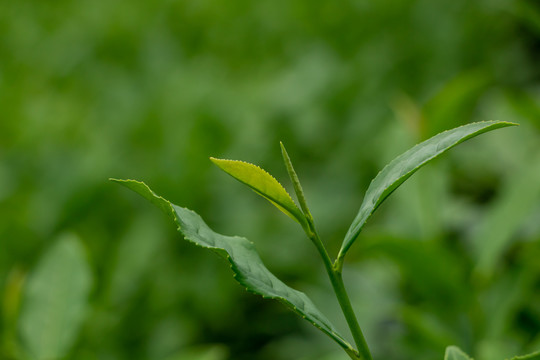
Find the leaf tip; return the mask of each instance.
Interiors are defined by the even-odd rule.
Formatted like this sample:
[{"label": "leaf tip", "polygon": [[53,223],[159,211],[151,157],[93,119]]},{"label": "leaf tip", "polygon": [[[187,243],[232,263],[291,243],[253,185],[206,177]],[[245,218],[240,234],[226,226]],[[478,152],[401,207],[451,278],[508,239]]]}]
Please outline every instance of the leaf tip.
[{"label": "leaf tip", "polygon": [[520,124],[518,123],[507,121],[491,120],[493,121],[487,121],[503,127],[516,126],[520,126]]},{"label": "leaf tip", "polygon": [[287,166],[287,162],[290,162],[290,159],[287,151],[285,147],[285,146],[281,140],[280,143],[280,144],[282,155]]},{"label": "leaf tip", "polygon": [[209,157],[210,161],[220,168],[223,169],[223,167],[222,165],[228,160],[222,159],[221,159],[213,157]]},{"label": "leaf tip", "polygon": [[520,124],[518,123],[507,121],[502,121],[500,122],[508,126],[520,126]]},{"label": "leaf tip", "polygon": [[280,141],[280,146],[282,154],[282,155],[284,158],[288,158],[288,154],[284,145],[282,141]]}]

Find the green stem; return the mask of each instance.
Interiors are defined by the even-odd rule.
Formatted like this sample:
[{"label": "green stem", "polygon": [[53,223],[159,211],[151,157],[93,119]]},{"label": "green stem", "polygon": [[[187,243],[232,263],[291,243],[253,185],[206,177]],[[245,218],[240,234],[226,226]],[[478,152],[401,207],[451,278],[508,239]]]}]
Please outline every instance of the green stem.
[{"label": "green stem", "polygon": [[316,232],[313,228],[313,223],[310,222],[310,228],[312,232],[307,234],[315,245],[323,260],[324,264],[340,306],[345,317],[358,350],[359,355],[358,360],[373,360],[368,346],[362,332],[346,291],[342,277],[341,269],[335,269],[324,245]]},{"label": "green stem", "polygon": [[324,245],[321,240],[314,226],[314,221],[307,204],[302,187],[293,166],[289,156],[282,142],[280,142],[283,158],[292,183],[306,221],[300,222],[307,235],[316,247],[324,263],[324,265],[341,308],[349,327],[354,340],[359,351],[347,351],[347,354],[354,360],[373,360],[368,347],[352,307],[342,279],[342,273],[343,257],[341,251],[336,261],[336,265],[333,264]]},{"label": "green stem", "polygon": [[362,332],[346,291],[343,281],[341,273],[334,271],[331,280],[332,284],[342,310],[347,322],[360,355],[360,359],[367,360],[372,360],[372,357],[369,348]]}]

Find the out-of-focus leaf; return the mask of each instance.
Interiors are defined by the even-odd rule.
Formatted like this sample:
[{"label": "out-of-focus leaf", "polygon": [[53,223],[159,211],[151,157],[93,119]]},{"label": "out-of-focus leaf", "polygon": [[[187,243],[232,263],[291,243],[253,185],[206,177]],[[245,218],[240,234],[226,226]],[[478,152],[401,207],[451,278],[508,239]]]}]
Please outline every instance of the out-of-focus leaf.
[{"label": "out-of-focus leaf", "polygon": [[311,356],[300,359],[302,360],[346,360],[348,359],[347,355],[342,352],[331,352],[333,353],[324,354],[319,357],[315,357]]},{"label": "out-of-focus leaf", "polygon": [[368,239],[360,244],[360,252],[367,256],[375,256],[382,255],[389,258],[400,267],[401,272],[406,279],[412,279],[410,288],[435,306],[440,305],[441,310],[448,307],[455,308],[467,298],[467,288],[463,283],[466,277],[457,258],[446,248],[435,242],[421,242],[399,237],[379,236]]},{"label": "out-of-focus leaf", "polygon": [[516,1],[516,5],[514,9],[515,14],[524,20],[524,24],[538,36],[540,35],[540,10],[535,2],[529,2],[524,0]]},{"label": "out-of-focus leaf", "polygon": [[3,297],[2,310],[3,317],[2,321],[5,328],[10,328],[15,321],[19,312],[20,308],[21,297],[23,286],[25,282],[26,273],[19,268],[15,267],[7,277]]},{"label": "out-of-focus leaf", "polygon": [[479,226],[472,240],[478,257],[476,271],[476,276],[488,277],[492,274],[498,261],[520,225],[525,221],[526,217],[537,204],[540,197],[540,156],[534,156],[519,172],[515,173],[503,191]]},{"label": "out-of-focus leaf", "polygon": [[529,92],[522,89],[514,89],[506,91],[506,98],[513,109],[517,113],[524,118],[530,120],[530,124],[534,126],[536,130],[540,130],[540,106],[538,100]]},{"label": "out-of-focus leaf", "polygon": [[426,105],[423,110],[424,129],[426,137],[436,134],[446,129],[464,124],[456,119],[466,119],[470,117],[469,113],[474,107],[478,100],[485,90],[490,81],[489,75],[485,72],[479,71],[471,71],[460,74],[446,84],[442,88]]},{"label": "out-of-focus leaf", "polygon": [[469,139],[486,132],[496,129],[509,126],[517,125],[509,122],[493,121],[473,123],[443,132],[417,145],[401,155],[388,164],[374,179],[369,186],[358,214],[352,223],[345,237],[338,257],[342,259],[352,244],[358,236],[366,221],[387,197],[421,167],[427,163],[453,147]]},{"label": "out-of-focus leaf", "polygon": [[305,217],[282,185],[270,174],[256,165],[242,161],[210,158],[213,163],[234,178],[248,186],[258,194],[267,199],[279,209],[294,220],[301,224],[305,224]]},{"label": "out-of-focus leaf", "polygon": [[17,323],[17,319],[19,314],[23,291],[26,278],[26,272],[17,267],[16,267],[8,274],[4,288],[2,307],[2,318],[1,322],[2,326],[3,353],[0,349],[0,358],[3,355],[9,358],[20,358],[16,355],[18,352],[16,331]]},{"label": "out-of-focus leaf", "polygon": [[471,358],[460,349],[458,347],[454,346],[450,346],[446,348],[446,350],[444,360],[474,360]]},{"label": "out-of-focus leaf", "polygon": [[403,320],[410,332],[422,337],[422,342],[426,348],[430,345],[432,346],[443,347],[450,343],[455,343],[458,339],[456,335],[449,326],[450,324],[446,324],[425,309],[416,307],[404,306],[401,310],[401,316]]},{"label": "out-of-focus leaf", "polygon": [[190,348],[186,349],[172,356],[166,358],[166,360],[224,360],[228,358],[228,353],[227,349],[223,346],[217,345],[213,345],[204,347]]},{"label": "out-of-focus leaf", "polygon": [[352,358],[357,358],[356,352],[348,342],[341,336],[330,322],[315,306],[305,294],[289,287],[277,278],[265,267],[252,242],[242,237],[221,235],[211,230],[198,214],[188,209],[177,206],[157,195],[144,183],[132,180],[124,180],[110,179],[133,190],[163,210],[173,218],[184,238],[198,246],[209,249],[228,260],[234,273],[234,278],[249,291],[264,297],[278,300],[287,306],[337,342]]},{"label": "out-of-focus leaf", "polygon": [[[144,283],[145,276],[153,265],[153,260],[161,244],[159,238],[164,238],[160,228],[146,216],[141,216],[140,218],[136,218],[132,226],[126,231],[126,235],[118,241],[118,247],[116,257],[115,267],[111,275],[110,288],[109,292],[112,305],[118,305],[130,301],[130,299]],[[153,241],[149,241],[149,239],[157,239]]]},{"label": "out-of-focus leaf", "polygon": [[[537,277],[535,273],[524,267],[522,268],[512,268],[505,273],[497,276],[497,281],[495,282],[478,297],[486,314],[490,314],[484,319],[486,328],[484,336],[495,341],[505,338],[512,322],[519,316],[518,311],[531,301],[534,291],[534,282]],[[504,354],[509,355],[514,354],[511,348],[512,352]]]},{"label": "out-of-focus leaf", "polygon": [[25,290],[19,324],[19,329],[24,347],[31,359],[55,359],[65,356],[76,339],[87,309],[88,297],[92,284],[92,274],[85,255],[85,251],[78,238],[72,235],[66,235],[55,243],[51,249],[45,254],[29,277]]}]

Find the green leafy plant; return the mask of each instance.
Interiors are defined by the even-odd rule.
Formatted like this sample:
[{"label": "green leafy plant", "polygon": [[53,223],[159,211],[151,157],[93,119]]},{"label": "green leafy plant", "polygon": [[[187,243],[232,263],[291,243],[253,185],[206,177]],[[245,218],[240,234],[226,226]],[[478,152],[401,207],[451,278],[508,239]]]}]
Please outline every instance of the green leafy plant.
[{"label": "green leafy plant", "polygon": [[[415,172],[424,165],[455,146],[482,133],[517,124],[497,121],[487,121],[470,124],[441,133],[417,145],[390,162],[373,180],[367,191],[358,213],[348,230],[336,259],[332,260],[317,231],[301,185],[285,147],[281,144],[282,156],[295,191],[299,206],[295,202],[282,185],[268,173],[255,165],[241,161],[211,158],[212,162],[233,177],[248,186],[257,193],[268,200],[289,217],[298,222],[311,242],[315,245],[320,255],[340,306],[350,329],[355,345],[350,344],[346,339],[305,294],[286,285],[267,269],[256,251],[253,243],[242,237],[221,235],[215,232],[193,211],[176,205],[157,195],[145,184],[139,181],[111,179],[135,191],[165,212],[175,222],[185,239],[201,247],[209,249],[226,259],[230,264],[236,280],[249,291],[267,298],[278,300],[330,337],[354,360],[372,360],[372,356],[356,317],[345,287],[342,276],[343,265],[346,254],[358,237],[366,222],[388,196],[410,177]],[[446,349],[445,360],[471,360],[468,356],[455,346],[451,346]],[[526,356],[513,358],[517,360],[540,360],[540,352]]]}]

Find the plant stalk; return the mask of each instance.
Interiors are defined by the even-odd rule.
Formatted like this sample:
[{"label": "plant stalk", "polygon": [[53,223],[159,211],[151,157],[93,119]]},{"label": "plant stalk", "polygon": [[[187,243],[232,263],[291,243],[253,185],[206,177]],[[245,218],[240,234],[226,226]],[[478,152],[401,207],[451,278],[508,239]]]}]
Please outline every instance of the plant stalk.
[{"label": "plant stalk", "polygon": [[368,346],[362,332],[346,291],[342,277],[341,269],[335,269],[329,256],[327,251],[314,228],[313,223],[309,218],[308,220],[310,231],[307,235],[315,245],[321,256],[333,288],[354,340],[358,350],[358,358],[356,359],[350,355],[353,360],[373,360]]},{"label": "plant stalk", "polygon": [[343,313],[345,317],[358,350],[361,360],[373,360],[368,346],[360,327],[344,285],[341,273],[334,271],[330,279],[337,298]]},{"label": "plant stalk", "polygon": [[336,262],[336,267],[332,262],[325,247],[320,238],[315,228],[314,221],[306,201],[303,190],[290,158],[282,142],[280,143],[283,159],[292,182],[305,219],[305,221],[300,221],[301,225],[308,237],[316,247],[322,259],[340,306],[345,317],[358,350],[346,351],[352,360],[373,360],[367,344],[361,330],[351,304],[342,279],[342,270],[343,258],[341,253]]}]

